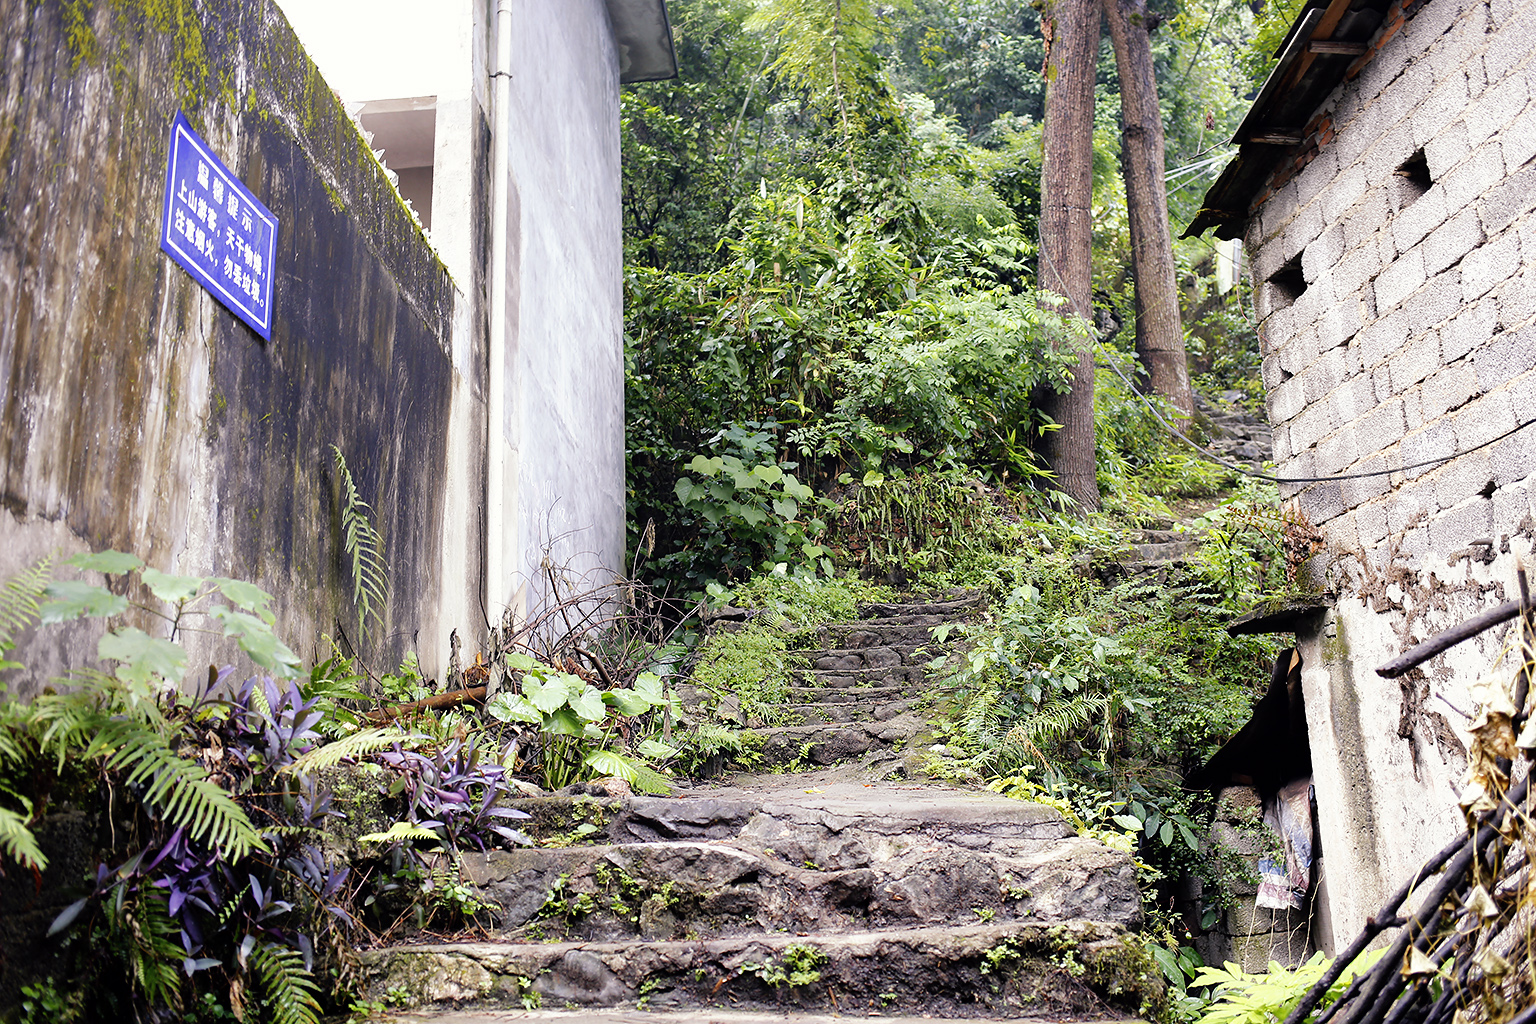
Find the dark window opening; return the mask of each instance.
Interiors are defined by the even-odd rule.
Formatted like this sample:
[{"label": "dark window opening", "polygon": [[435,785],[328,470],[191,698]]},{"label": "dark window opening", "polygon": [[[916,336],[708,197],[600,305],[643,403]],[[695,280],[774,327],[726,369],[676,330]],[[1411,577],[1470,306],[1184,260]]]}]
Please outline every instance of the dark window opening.
[{"label": "dark window opening", "polygon": [[1289,307],[1306,291],[1307,284],[1302,271],[1301,254],[1299,253],[1283,264],[1269,279],[1271,311],[1276,311]]},{"label": "dark window opening", "polygon": [[1421,149],[1401,165],[1393,174],[1390,186],[1392,204],[1395,210],[1401,211],[1423,196],[1431,188],[1432,182],[1424,153]]}]

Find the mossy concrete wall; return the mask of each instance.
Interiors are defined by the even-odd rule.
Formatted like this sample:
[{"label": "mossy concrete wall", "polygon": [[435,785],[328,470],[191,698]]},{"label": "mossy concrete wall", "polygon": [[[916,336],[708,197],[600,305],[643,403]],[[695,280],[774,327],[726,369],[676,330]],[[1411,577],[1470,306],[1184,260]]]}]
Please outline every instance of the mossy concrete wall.
[{"label": "mossy concrete wall", "polygon": [[[483,461],[449,475],[450,424],[456,458],[484,451],[482,318],[466,314],[452,280],[271,0],[0,0],[0,375],[5,383],[0,421],[0,573],[8,575],[49,550],[119,548],[167,571],[249,578],[277,595],[280,631],[307,661],[323,635],[343,630],[379,666],[416,646],[430,672],[447,658],[448,615],[481,589],[482,531],[443,522],[451,487],[484,493]],[[272,337],[263,342],[158,249],[168,132],[178,108],[279,220]],[[384,625],[359,642],[349,571],[339,542],[339,488],[330,464],[332,444],[340,447],[383,535],[393,580]],[[22,691],[91,652],[79,631],[43,631],[21,651],[33,670],[8,680]]]}]

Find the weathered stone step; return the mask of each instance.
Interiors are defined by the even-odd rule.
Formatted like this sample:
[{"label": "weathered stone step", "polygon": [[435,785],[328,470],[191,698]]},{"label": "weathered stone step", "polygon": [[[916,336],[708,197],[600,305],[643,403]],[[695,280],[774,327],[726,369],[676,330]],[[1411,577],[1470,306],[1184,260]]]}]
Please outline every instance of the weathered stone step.
[{"label": "weathered stone step", "polygon": [[845,703],[887,699],[904,696],[910,692],[908,687],[903,685],[890,685],[884,686],[855,684],[851,677],[829,675],[816,679],[826,685],[818,686],[791,686],[787,688],[791,698],[802,703]]},{"label": "weathered stone step", "polygon": [[867,619],[895,619],[905,615],[938,616],[949,618],[959,618],[986,605],[986,595],[974,591],[968,596],[954,600],[932,601],[917,599],[910,602],[878,603],[861,604],[858,608],[859,617]]},{"label": "weathered stone step", "polygon": [[659,1009],[719,1005],[809,1009],[828,1013],[904,1013],[975,1015],[978,1010],[1001,1017],[1102,1016],[1106,1007],[1129,1013],[1160,993],[1159,971],[1117,926],[1086,922],[1045,925],[1011,922],[810,936],[779,933],[691,941],[526,944],[458,943],[404,946],[359,954],[366,996],[411,1004],[472,1002],[522,1008],[524,994],[535,993],[548,1003],[593,1006],[637,1005]]},{"label": "weathered stone step", "polygon": [[852,688],[922,682],[926,677],[926,670],[923,664],[865,668],[791,669],[791,678],[797,683],[803,685],[818,685],[830,688]]},{"label": "weathered stone step", "polygon": [[[877,620],[823,625],[816,630],[818,638],[827,648],[852,650],[903,645],[921,647],[935,643],[932,633],[933,628],[954,620],[939,616],[930,616],[931,622],[921,623],[900,623]],[[961,635],[961,630],[951,630],[951,641]]]},{"label": "weathered stone step", "polygon": [[917,707],[923,698],[912,696],[903,696],[898,698],[879,700],[840,700],[788,705],[788,709],[805,725],[822,725],[855,722],[883,722]]},{"label": "weathered stone step", "polygon": [[527,848],[462,855],[463,878],[501,910],[491,915],[508,941],[614,941],[637,937],[656,941],[780,931],[828,933],[982,920],[1065,921],[1086,915],[1125,924],[1136,908],[1128,858],[1091,841],[1072,837],[1001,852],[968,848],[944,842],[820,836],[804,826],[771,818],[755,819],[736,840],[652,842],[553,849]]},{"label": "weathered stone step", "polygon": [[905,743],[923,731],[926,724],[908,712],[886,722],[874,723],[853,722],[831,725],[802,725],[752,730],[764,742],[760,752],[764,767],[774,769],[789,767],[825,766],[863,754],[878,746],[894,747]]},{"label": "weathered stone step", "polygon": [[1135,561],[1144,562],[1167,562],[1182,559],[1200,547],[1199,540],[1187,539],[1158,543],[1132,545],[1132,555]]},{"label": "weathered stone step", "polygon": [[[742,1010],[714,1005],[699,1009],[668,1007],[652,1011],[648,1000],[643,1011],[648,1016],[638,1016],[635,1009],[602,1007],[520,1010],[511,1019],[529,1024],[691,1024],[828,1024],[827,1013],[774,1010]],[[396,1024],[508,1024],[509,1018],[505,1013],[492,1009],[446,1009],[439,1007],[398,1012],[391,1011],[389,1019]],[[951,1017],[894,1015],[881,1011],[878,1005],[847,1008],[852,1012],[879,1012],[880,1024],[1000,1024],[1006,1019],[1013,1023],[1037,1018]],[[1114,1019],[1100,1010],[1074,1024],[1107,1024]]]},{"label": "weathered stone step", "polygon": [[856,649],[842,648],[829,648],[792,652],[792,656],[802,658],[809,667],[821,670],[847,670],[863,668],[884,668],[925,663],[932,655],[918,653],[925,645],[919,644],[876,646]]}]

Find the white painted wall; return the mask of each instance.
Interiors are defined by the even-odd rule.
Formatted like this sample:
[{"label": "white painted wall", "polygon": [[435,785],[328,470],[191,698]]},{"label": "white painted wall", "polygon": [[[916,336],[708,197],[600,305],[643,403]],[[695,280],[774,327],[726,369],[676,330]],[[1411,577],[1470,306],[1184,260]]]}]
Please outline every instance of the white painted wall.
[{"label": "white painted wall", "polygon": [[620,169],[617,56],[604,0],[524,0],[513,7],[514,57],[511,169],[515,198],[510,211],[517,242],[510,266],[513,308],[509,312],[507,435],[513,456],[508,468],[509,509],[516,509],[515,524],[506,533],[505,563],[512,576],[498,587],[519,614],[536,613],[546,591],[541,566],[545,556],[574,575],[603,580],[623,566],[625,510]]}]

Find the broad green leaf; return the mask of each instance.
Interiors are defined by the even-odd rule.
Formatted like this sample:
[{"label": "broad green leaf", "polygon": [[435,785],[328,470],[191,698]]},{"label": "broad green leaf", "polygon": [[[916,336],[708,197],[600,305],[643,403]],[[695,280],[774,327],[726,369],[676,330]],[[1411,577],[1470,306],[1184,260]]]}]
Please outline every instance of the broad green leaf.
[{"label": "broad green leaf", "polygon": [[1172,821],[1164,821],[1159,832],[1159,837],[1165,846],[1171,845],[1173,838],[1174,831]]},{"label": "broad green leaf", "polygon": [[569,704],[572,710],[589,722],[598,722],[606,716],[607,710],[603,700],[602,692],[592,685],[588,685],[570,697]]},{"label": "broad green leaf", "polygon": [[66,563],[83,570],[103,572],[109,574],[120,574],[143,567],[143,562],[135,556],[109,549],[101,552],[81,554],[68,559]]},{"label": "broad green leaf", "polygon": [[1198,840],[1192,831],[1180,821],[1177,827],[1188,848],[1192,851],[1198,852],[1199,846]]},{"label": "broad green leaf", "polygon": [[751,474],[769,485],[778,484],[784,477],[784,471],[776,464],[767,464],[754,467]]},{"label": "broad green leaf", "polygon": [[98,642],[98,657],[104,660],[115,660],[123,663],[114,673],[122,680],[143,684],[147,683],[151,676],[158,676],[172,682],[179,682],[185,672],[186,655],[180,646],[170,641],[154,638],[133,626],[106,634]]},{"label": "broad green leaf", "polygon": [[717,456],[712,458],[697,454],[690,462],[687,468],[704,476],[712,477],[719,473],[723,465],[723,460]]},{"label": "broad green leaf", "polygon": [[563,707],[552,714],[546,716],[543,727],[543,731],[552,735],[560,735],[580,737],[585,735],[587,723],[568,708]]},{"label": "broad green leaf", "polygon": [[798,504],[792,499],[775,499],[772,504],[773,510],[782,520],[789,521],[795,519],[799,509]]},{"label": "broad green leaf", "polygon": [[584,684],[576,677],[563,673],[558,673],[543,682],[528,676],[524,677],[522,685],[524,694],[533,705],[546,715],[554,713],[565,706],[570,697]]},{"label": "broad green leaf", "polygon": [[534,724],[542,724],[543,714],[525,698],[510,691],[501,691],[486,706],[486,711],[494,718],[502,722],[520,722]]},{"label": "broad green leaf", "polygon": [[256,614],[269,626],[275,623],[275,616],[268,608],[273,599],[270,594],[248,582],[228,578],[216,577],[211,580],[217,585],[226,598],[242,609]]},{"label": "broad green leaf", "polygon": [[1141,830],[1143,823],[1132,815],[1116,815],[1111,820],[1122,828],[1130,831],[1137,832]]},{"label": "broad green leaf", "polygon": [[225,635],[235,639],[240,647],[257,664],[281,678],[291,678],[298,674],[299,658],[278,638],[268,622],[239,610],[218,604],[209,610],[209,615],[221,624]]},{"label": "broad green leaf", "polygon": [[620,715],[631,716],[642,714],[650,709],[652,702],[634,691],[627,689],[616,689],[602,693],[603,702],[617,710]]},{"label": "broad green leaf", "polygon": [[766,512],[758,508],[747,506],[742,506],[740,510],[740,517],[750,525],[755,527],[765,523],[768,517]]},{"label": "broad green leaf", "polygon": [[757,489],[763,486],[763,482],[750,471],[739,470],[730,474],[733,486],[739,491],[752,490]]},{"label": "broad green leaf", "polygon": [[814,492],[810,486],[800,483],[793,474],[786,474],[784,479],[783,490],[785,494],[802,503],[809,501],[813,496]]},{"label": "broad green leaf", "polygon": [[691,479],[687,477],[680,477],[676,483],[674,488],[676,496],[681,503],[688,504],[694,499],[695,493],[695,487]]},{"label": "broad green leaf", "polygon": [[659,705],[666,702],[663,680],[658,674],[650,672],[643,672],[638,676],[633,685],[634,692],[648,701],[651,705]]},{"label": "broad green leaf", "polygon": [[503,656],[507,666],[515,670],[527,672],[531,671],[540,672],[543,668],[540,662],[528,655],[518,652],[512,652]]},{"label": "broad green leaf", "polygon": [[83,616],[103,617],[119,614],[127,608],[127,599],[114,594],[102,587],[80,581],[54,581],[47,586],[44,592],[51,600],[42,604],[39,613],[41,624],[51,624],[74,620]]},{"label": "broad green leaf", "polygon": [[884,474],[877,470],[871,469],[865,473],[861,484],[866,487],[876,488],[882,486],[885,481]]},{"label": "broad green leaf", "polygon": [[145,568],[141,574],[141,579],[154,595],[160,600],[175,603],[189,599],[196,595],[203,581],[198,577],[179,576],[167,574],[153,568]]},{"label": "broad green leaf", "polygon": [[646,739],[636,746],[637,752],[646,758],[660,760],[672,757],[680,752],[680,748],[654,739]]}]

